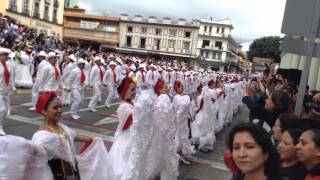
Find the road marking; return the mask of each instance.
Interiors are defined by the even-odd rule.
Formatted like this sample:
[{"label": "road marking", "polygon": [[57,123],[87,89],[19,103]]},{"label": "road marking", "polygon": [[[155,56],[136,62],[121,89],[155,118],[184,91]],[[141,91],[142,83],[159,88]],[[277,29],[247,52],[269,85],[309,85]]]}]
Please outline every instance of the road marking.
[{"label": "road marking", "polygon": [[[100,137],[104,140],[109,142],[113,142],[114,141],[114,137],[99,133],[88,131],[85,130],[72,127],[70,127],[78,133],[81,134],[88,136],[95,136]],[[41,121],[37,120],[36,120],[33,118],[29,118],[18,115],[11,115],[7,118],[13,120],[30,124],[37,125],[39,126],[41,123]]]},{"label": "road marking", "polygon": [[115,117],[113,113],[112,115],[109,115],[112,117],[106,117],[103,119],[95,123],[94,125],[101,125],[110,124],[118,122],[118,120],[116,116]]},{"label": "road marking", "polygon": [[210,160],[202,159],[196,157],[192,157],[191,160],[194,164],[195,163],[206,165],[216,169],[219,169],[225,171],[229,171],[229,170],[225,165],[224,163],[219,162]]}]

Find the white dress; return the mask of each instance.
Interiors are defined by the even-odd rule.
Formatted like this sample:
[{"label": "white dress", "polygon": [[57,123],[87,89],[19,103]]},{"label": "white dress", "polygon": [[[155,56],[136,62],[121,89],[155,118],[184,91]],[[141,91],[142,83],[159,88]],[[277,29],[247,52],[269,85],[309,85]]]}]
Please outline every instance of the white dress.
[{"label": "white dress", "polygon": [[175,142],[176,151],[178,152],[182,151],[183,155],[190,156],[195,153],[194,148],[191,144],[191,142],[188,137],[189,137],[189,133],[188,124],[189,113],[190,97],[187,95],[180,95],[178,94],[174,96],[173,101],[173,108],[175,112],[174,116],[177,129],[176,133]]},{"label": "white dress", "polygon": [[[58,158],[70,163],[73,168],[76,169],[76,152],[74,144],[74,140],[76,136],[77,135],[75,131],[69,128],[61,123],[59,123],[59,125],[65,132],[67,134],[68,138],[63,137],[63,135],[56,134],[45,130],[40,130],[35,133],[32,138],[32,142],[37,145],[40,146],[44,147],[46,151],[47,160]],[[46,166],[46,170],[50,175],[47,180],[52,179],[53,179],[53,175],[50,168],[48,164]],[[48,163],[46,162],[48,161],[44,162],[42,163]]]},{"label": "white dress", "polygon": [[32,60],[28,55],[23,52],[21,52],[21,60],[23,63],[24,64],[18,63],[16,64],[15,71],[15,86],[18,87],[31,88],[33,85],[32,77],[31,72]]},{"label": "white dress", "polygon": [[174,138],[176,131],[176,127],[174,119],[174,114],[172,104],[170,99],[167,94],[163,94],[156,98],[154,105],[153,118],[155,125],[155,137],[153,141],[154,147],[153,154],[155,154],[148,159],[156,166],[156,170],[154,170],[154,173],[160,174],[161,180],[173,180],[177,179],[178,174],[179,156],[176,152],[175,147],[175,143]]},{"label": "white dress", "polygon": [[131,149],[132,151],[133,139],[132,132],[130,131],[131,127],[127,130],[123,130],[125,123],[128,119],[129,116],[132,115],[133,111],[133,105],[125,102],[124,102],[122,103],[121,103],[117,110],[117,112],[119,123],[118,127],[115,134],[115,139],[113,144],[109,152],[109,158],[108,156],[109,165],[108,169],[110,170],[110,180],[124,180],[128,179],[131,175],[131,170],[129,166],[129,160]]},{"label": "white dress", "polygon": [[216,118],[215,113],[212,100],[216,98],[216,94],[214,90],[208,88],[208,86],[205,86],[202,91],[201,95],[198,100],[198,104],[201,104],[201,100],[200,98],[202,98],[203,102],[203,106],[202,108],[196,116],[195,120],[192,125],[193,138],[194,140],[199,142],[199,148],[205,148],[211,150],[213,149],[213,146],[215,141],[214,126]]}]

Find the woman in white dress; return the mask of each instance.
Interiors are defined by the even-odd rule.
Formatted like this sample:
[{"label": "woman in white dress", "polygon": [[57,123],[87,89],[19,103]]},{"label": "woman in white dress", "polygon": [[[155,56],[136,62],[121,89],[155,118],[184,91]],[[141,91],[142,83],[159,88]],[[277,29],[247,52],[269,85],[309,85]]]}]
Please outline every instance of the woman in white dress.
[{"label": "woman in white dress", "polygon": [[16,52],[16,57],[15,55],[16,63],[17,63],[15,69],[15,86],[18,87],[31,88],[33,85],[31,70],[31,69],[33,66],[33,60],[30,54],[31,54],[30,50],[28,50],[24,51]]},{"label": "woman in white dress", "polygon": [[118,117],[119,123],[116,131],[115,136],[114,142],[110,150],[109,155],[109,159],[110,180],[125,180],[129,179],[132,175],[132,167],[130,167],[129,161],[132,149],[133,143],[134,138],[130,129],[133,122],[132,113],[133,115],[133,104],[132,102],[135,97],[136,93],[136,85],[131,78],[125,78],[121,83],[118,88],[118,92],[122,100],[122,101],[116,112]]},{"label": "woman in white dress", "polygon": [[215,85],[215,84],[214,80],[211,80],[202,90],[201,96],[201,100],[198,100],[198,104],[200,104],[200,106],[194,122],[192,126],[193,134],[193,141],[197,144],[199,144],[199,149],[202,151],[207,152],[211,150],[213,150],[213,146],[215,141],[214,127],[216,119],[216,115],[217,111],[215,111],[215,109],[214,104],[217,98],[217,94],[215,90],[213,89]]},{"label": "woman in white dress", "polygon": [[184,86],[181,81],[177,80],[176,80],[174,84],[174,89],[176,93],[176,94],[173,99],[173,107],[175,114],[174,116],[177,129],[176,133],[175,142],[176,150],[180,155],[180,157],[181,161],[187,164],[190,164],[189,158],[195,153],[194,148],[191,144],[191,142],[189,138],[189,132],[188,121],[189,115],[190,97],[187,95],[183,94],[184,90]]},{"label": "woman in white dress", "polygon": [[154,150],[153,151],[155,155],[149,157],[150,161],[157,161],[157,163],[152,163],[156,166],[156,170],[153,171],[160,174],[161,180],[176,180],[179,173],[178,171],[179,159],[179,155],[176,153],[174,137],[176,132],[176,128],[175,123],[173,116],[174,114],[172,104],[170,99],[168,95],[169,91],[168,85],[165,81],[160,79],[156,84],[154,89],[157,96],[158,96],[154,104],[153,118],[155,127],[155,134],[153,142],[154,146],[153,145]]},{"label": "woman in white dress", "polygon": [[32,140],[34,144],[45,148],[46,161],[41,163],[47,163],[45,170],[48,174],[47,180],[67,180],[65,179],[79,180],[80,178],[76,158],[76,152],[74,144],[74,140],[75,141],[90,143],[93,139],[92,137],[84,136],[77,134],[76,132],[65,125],[59,122],[62,112],[62,104],[60,100],[54,92],[44,92],[39,98],[36,107],[36,112],[37,112],[44,116],[44,120],[40,126],[40,129],[33,135]]}]

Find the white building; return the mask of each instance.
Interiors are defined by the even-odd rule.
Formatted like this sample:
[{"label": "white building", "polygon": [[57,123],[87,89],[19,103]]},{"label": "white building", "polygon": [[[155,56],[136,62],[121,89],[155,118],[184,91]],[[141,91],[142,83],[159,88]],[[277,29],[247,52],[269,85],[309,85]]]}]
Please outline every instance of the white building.
[{"label": "white building", "polygon": [[199,19],[200,25],[198,36],[198,40],[196,53],[198,58],[197,64],[202,67],[207,67],[217,71],[233,71],[232,69],[237,63],[237,52],[240,46],[240,45],[235,42],[231,36],[231,32],[233,28],[232,24],[230,19],[226,19],[221,21],[208,20],[204,19]]},{"label": "white building", "polygon": [[151,16],[149,18],[145,18],[139,15],[137,15],[131,18],[126,14],[122,14],[120,18],[120,25],[119,50],[137,53],[148,53],[155,54],[159,55],[162,59],[167,59],[190,60],[196,58],[196,51],[199,25],[199,21],[193,21],[189,23],[184,19],[178,19],[178,21],[174,21],[170,18],[166,17],[161,20],[158,20],[157,17]]}]

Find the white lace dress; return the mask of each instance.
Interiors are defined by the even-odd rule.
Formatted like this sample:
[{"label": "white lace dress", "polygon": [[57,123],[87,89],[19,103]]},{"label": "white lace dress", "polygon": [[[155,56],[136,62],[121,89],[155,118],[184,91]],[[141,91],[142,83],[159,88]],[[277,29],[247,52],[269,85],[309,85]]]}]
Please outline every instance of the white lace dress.
[{"label": "white lace dress", "polygon": [[172,104],[170,99],[167,94],[163,94],[156,98],[154,105],[153,118],[155,125],[155,134],[153,142],[154,146],[153,147],[153,151],[152,155],[149,160],[158,163],[153,163],[155,167],[154,173],[160,174],[161,180],[173,180],[177,179],[178,174],[179,156],[176,152],[175,147],[175,143],[174,138],[176,131],[176,127],[174,119],[174,114]]},{"label": "white lace dress", "polygon": [[178,152],[182,151],[183,155],[190,156],[195,153],[194,148],[191,144],[191,142],[188,137],[189,137],[189,133],[188,124],[189,113],[190,97],[187,95],[180,95],[178,94],[174,96],[173,101],[173,108],[175,113],[174,116],[177,129],[175,138],[175,142],[176,152]]}]

